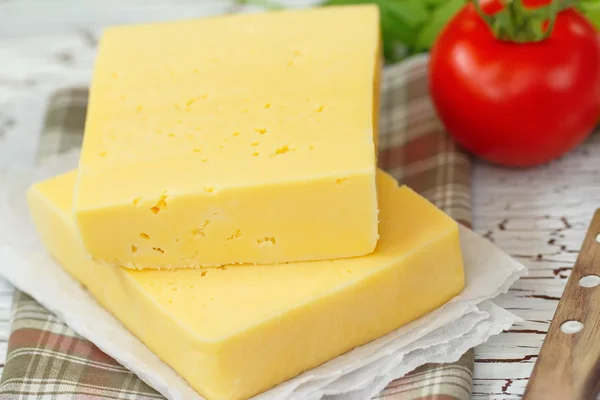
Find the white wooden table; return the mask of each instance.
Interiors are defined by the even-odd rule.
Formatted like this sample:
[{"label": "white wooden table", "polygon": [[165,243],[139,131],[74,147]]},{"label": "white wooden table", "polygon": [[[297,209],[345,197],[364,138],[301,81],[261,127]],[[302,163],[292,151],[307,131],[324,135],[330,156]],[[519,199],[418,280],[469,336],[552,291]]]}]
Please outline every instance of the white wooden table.
[{"label": "white wooden table", "polygon": [[[562,159],[547,166],[526,170],[507,170],[476,162],[474,169],[473,196],[474,228],[530,268],[529,276],[518,281],[508,294],[498,300],[499,304],[523,318],[525,322],[491,339],[476,349],[474,399],[508,399],[521,397],[557,304],[595,208],[600,207],[600,134],[596,136]],[[88,80],[95,52],[95,39],[102,26],[112,24],[211,15],[234,11],[247,11],[252,9],[235,7],[227,0],[112,0],[0,0],[0,140],[11,124],[19,124],[27,121],[11,121],[10,115],[14,102],[38,90],[71,79]],[[0,280],[0,373],[6,354],[12,292],[10,285]],[[312,5],[313,0],[282,0],[289,7]]]}]

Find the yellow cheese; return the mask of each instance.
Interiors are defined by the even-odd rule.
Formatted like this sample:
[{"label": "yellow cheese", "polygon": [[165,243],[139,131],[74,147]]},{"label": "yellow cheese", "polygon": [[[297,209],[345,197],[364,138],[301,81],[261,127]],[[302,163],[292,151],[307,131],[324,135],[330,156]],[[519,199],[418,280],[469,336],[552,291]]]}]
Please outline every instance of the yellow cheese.
[{"label": "yellow cheese", "polygon": [[74,217],[85,249],[94,259],[135,268],[172,268],[244,263],[277,263],[358,256],[372,252],[378,239],[375,152],[377,92],[379,80],[379,25],[376,5],[321,8],[109,28],[102,37],[94,74],[74,206]]},{"label": "yellow cheese", "polygon": [[245,399],[358,346],[388,333],[445,303],[462,290],[464,282],[462,261],[457,223],[407,187],[399,187],[389,175],[378,173],[379,196],[381,200],[380,240],[374,253],[362,257],[324,261],[302,262],[283,265],[250,265],[213,268],[162,270],[135,270],[111,266],[101,266],[88,259],[79,245],[71,214],[75,171],[35,185],[27,195],[34,220],[47,249],[64,268],[83,285],[134,334],[209,400],[236,400]]}]

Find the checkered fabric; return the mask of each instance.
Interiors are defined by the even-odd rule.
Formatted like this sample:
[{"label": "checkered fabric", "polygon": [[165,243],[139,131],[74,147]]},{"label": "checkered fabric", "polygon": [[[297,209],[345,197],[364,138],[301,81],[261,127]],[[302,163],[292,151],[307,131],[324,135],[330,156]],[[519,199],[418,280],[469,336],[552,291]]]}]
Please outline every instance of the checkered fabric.
[{"label": "checkered fabric", "polygon": [[[26,294],[17,292],[15,296],[7,359],[0,383],[0,399],[120,399],[147,400],[163,397],[91,343],[77,334]],[[402,182],[419,192],[457,220],[467,225],[471,223],[470,182],[470,159],[446,134],[436,117],[427,93],[426,58],[421,57],[387,69],[383,78],[380,121],[381,125],[379,164]],[[375,398],[389,400],[411,399],[446,400],[470,399],[471,395],[473,362],[473,354],[470,350],[458,362],[451,364],[431,364],[423,366],[404,377],[393,381]],[[54,154],[63,152],[81,145],[87,102],[87,88],[76,87],[56,92],[50,102],[44,130],[40,139],[39,162]]]}]

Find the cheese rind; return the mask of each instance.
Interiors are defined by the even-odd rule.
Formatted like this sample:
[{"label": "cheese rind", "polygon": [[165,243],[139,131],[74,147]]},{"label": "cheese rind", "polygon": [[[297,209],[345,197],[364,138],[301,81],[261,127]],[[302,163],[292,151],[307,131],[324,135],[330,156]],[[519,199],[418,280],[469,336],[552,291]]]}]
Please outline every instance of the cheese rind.
[{"label": "cheese rind", "polygon": [[178,268],[243,263],[265,264],[359,256],[372,252],[378,239],[375,143],[378,131],[377,113],[380,60],[378,7],[372,5],[286,11],[108,28],[101,39],[91,90],[77,185],[75,189],[74,217],[84,248],[95,259],[134,268]]},{"label": "cheese rind", "polygon": [[86,286],[92,294],[134,334],[209,400],[237,400],[246,399],[298,374],[391,331],[442,305],[462,290],[464,279],[457,223],[407,187],[398,187],[393,178],[382,173],[378,175],[379,197],[381,201],[381,238],[374,253],[362,257],[324,261],[302,262],[283,265],[247,265],[222,268],[181,269],[168,271],[148,270],[140,271],[111,266],[98,267],[78,246],[78,239],[70,213],[72,205],[71,195],[75,182],[75,171],[34,185],[27,195],[33,217],[42,239],[50,254],[76,279]]}]

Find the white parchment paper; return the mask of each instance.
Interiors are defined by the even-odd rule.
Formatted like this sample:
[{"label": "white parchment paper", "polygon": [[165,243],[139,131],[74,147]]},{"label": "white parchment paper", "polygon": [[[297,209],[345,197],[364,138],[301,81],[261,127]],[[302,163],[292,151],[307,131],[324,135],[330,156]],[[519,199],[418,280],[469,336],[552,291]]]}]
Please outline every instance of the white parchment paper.
[{"label": "white parchment paper", "polygon": [[[437,310],[381,338],[355,349],[256,396],[255,400],[311,400],[315,399],[338,400],[367,400],[379,392],[391,381],[426,363],[457,361],[465,351],[486,341],[489,337],[509,328],[519,318],[489,301],[499,294],[506,292],[512,283],[526,272],[526,268],[485,239],[466,228],[461,227],[460,234],[466,273],[466,286],[461,294]],[[0,172],[0,273],[16,287],[30,295],[68,324],[72,329],[92,342],[169,399],[187,400],[202,399],[175,371],[165,364],[95,301],[79,284],[48,256],[40,242],[31,220],[25,199],[25,192],[31,183],[69,170],[77,166],[78,152],[72,152],[57,157],[36,168],[11,169]]]}]

